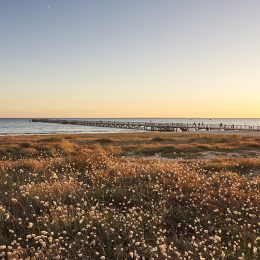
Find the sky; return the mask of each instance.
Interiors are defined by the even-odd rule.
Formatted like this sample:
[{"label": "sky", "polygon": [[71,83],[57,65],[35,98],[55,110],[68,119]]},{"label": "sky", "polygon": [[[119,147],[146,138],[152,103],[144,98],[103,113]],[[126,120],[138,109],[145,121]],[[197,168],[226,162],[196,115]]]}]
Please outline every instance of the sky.
[{"label": "sky", "polygon": [[0,117],[186,117],[247,117],[260,118],[260,0],[159,0],[0,0]]}]

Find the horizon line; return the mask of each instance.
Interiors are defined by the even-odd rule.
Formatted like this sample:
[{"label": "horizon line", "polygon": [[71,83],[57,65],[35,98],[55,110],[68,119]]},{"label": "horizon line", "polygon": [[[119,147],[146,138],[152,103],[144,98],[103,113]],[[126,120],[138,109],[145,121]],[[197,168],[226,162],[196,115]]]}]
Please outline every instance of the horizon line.
[{"label": "horizon line", "polygon": [[0,119],[42,119],[84,119],[260,119],[260,117],[0,117]]}]

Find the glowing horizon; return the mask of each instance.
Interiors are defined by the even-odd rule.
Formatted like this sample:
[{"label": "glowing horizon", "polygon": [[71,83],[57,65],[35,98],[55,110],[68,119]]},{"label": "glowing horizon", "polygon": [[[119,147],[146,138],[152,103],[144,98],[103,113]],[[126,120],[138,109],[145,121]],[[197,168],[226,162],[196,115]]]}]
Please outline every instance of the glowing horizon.
[{"label": "glowing horizon", "polygon": [[0,118],[69,117],[88,118],[138,117],[169,118],[260,118],[260,17],[258,13],[260,2],[256,0],[244,1],[240,0],[200,1],[157,1],[153,0],[131,1],[75,1],[39,1],[29,0],[23,1],[13,0],[0,2],[1,53],[0,66],[1,73],[0,82]]}]

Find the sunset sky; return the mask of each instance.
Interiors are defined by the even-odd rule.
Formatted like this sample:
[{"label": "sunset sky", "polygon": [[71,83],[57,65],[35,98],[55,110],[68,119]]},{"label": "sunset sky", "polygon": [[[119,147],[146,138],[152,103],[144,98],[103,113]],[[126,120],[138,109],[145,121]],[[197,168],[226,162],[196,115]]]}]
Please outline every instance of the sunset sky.
[{"label": "sunset sky", "polygon": [[260,0],[196,0],[86,0],[0,0],[0,117],[260,117]]}]

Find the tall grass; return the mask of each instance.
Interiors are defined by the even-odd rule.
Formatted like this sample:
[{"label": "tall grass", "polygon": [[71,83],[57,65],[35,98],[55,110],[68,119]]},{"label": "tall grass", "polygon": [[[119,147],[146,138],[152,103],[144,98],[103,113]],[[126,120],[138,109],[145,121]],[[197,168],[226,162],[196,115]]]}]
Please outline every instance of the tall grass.
[{"label": "tall grass", "polygon": [[[259,160],[255,158],[231,158],[227,161],[223,158],[192,160],[166,160],[160,157],[129,156],[121,156],[124,145],[137,147],[139,141],[141,149],[149,144],[154,148],[154,140],[149,136],[138,137],[134,135],[132,141],[111,136],[112,143],[94,143],[91,141],[99,139],[94,135],[89,143],[83,142],[85,137],[73,136],[66,138],[39,137],[26,140],[31,146],[20,144],[20,138],[14,139],[9,145],[18,149],[8,150],[8,144],[2,145],[4,150],[0,162],[0,257],[9,259],[146,259],[259,259],[260,233],[259,210],[260,202],[260,176],[248,178],[240,174],[236,167],[241,167],[259,169]],[[22,154],[20,149],[36,149],[34,154]],[[173,142],[178,143],[178,138]],[[169,136],[165,142],[169,142]]]}]

